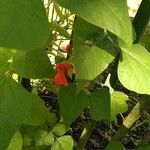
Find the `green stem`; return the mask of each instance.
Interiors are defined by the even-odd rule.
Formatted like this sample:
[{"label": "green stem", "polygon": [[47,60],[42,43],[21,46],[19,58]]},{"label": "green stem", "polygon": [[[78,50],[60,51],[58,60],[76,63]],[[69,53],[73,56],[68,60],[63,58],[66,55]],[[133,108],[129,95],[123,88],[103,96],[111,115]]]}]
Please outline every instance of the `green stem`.
[{"label": "green stem", "polygon": [[139,43],[142,36],[147,26],[150,19],[150,1],[148,0],[142,0],[142,1],[136,15],[133,20],[133,24],[136,34],[136,38],[135,43]]},{"label": "green stem", "polygon": [[85,125],[85,126],[79,140],[78,144],[76,148],[76,150],[83,150],[84,149],[87,142],[91,134],[91,133],[93,130],[96,124],[96,121],[95,121],[91,119],[89,119]]},{"label": "green stem", "polygon": [[137,103],[129,114],[126,118],[123,123],[123,126],[121,126],[114,136],[113,139],[118,140],[120,140],[123,136],[124,138],[125,134],[129,131],[128,130],[133,124],[140,116],[141,112],[149,106],[150,102],[150,96],[146,95],[143,95],[142,99]]}]

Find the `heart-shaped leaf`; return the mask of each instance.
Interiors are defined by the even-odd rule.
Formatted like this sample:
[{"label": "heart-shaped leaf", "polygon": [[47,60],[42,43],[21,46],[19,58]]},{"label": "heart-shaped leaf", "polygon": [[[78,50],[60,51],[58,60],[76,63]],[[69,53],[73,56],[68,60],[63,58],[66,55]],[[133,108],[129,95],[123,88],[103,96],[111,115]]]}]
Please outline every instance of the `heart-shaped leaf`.
[{"label": "heart-shaped leaf", "polygon": [[132,43],[132,28],[130,19],[128,15],[128,13],[127,2],[123,0],[124,1],[112,0],[70,0],[57,0],[62,6],[67,8],[73,12],[87,21],[97,26],[108,30],[116,35],[121,39],[130,47]]},{"label": "heart-shaped leaf", "polygon": [[29,93],[21,86],[12,79],[11,78],[7,78],[3,76],[3,77],[0,78],[0,149],[6,149],[11,139],[14,134],[18,129],[21,125],[24,119],[24,118],[29,110],[32,100]]},{"label": "heart-shaped leaf", "polygon": [[131,49],[122,49],[122,57],[120,57],[120,59],[118,69],[118,77],[121,83],[127,88],[132,91],[134,91],[141,94],[150,94],[150,57],[150,53],[142,46],[138,44],[134,44]]},{"label": "heart-shaped leaf", "polygon": [[75,68],[77,73],[77,77],[78,79],[87,80],[92,80],[98,75],[106,69],[109,63],[113,60],[116,55],[116,51],[113,47],[112,43],[107,38],[103,30],[87,22],[80,18],[77,18],[75,24],[74,37],[74,44],[73,42],[74,48]]},{"label": "heart-shaped leaf", "polygon": [[77,95],[76,93],[76,89],[75,85],[70,84],[68,87],[61,87],[60,91],[59,92],[58,99],[59,97],[59,103],[61,111],[64,121],[65,125],[68,126],[81,114],[82,110],[88,106],[89,104],[89,100],[87,95],[82,91]]},{"label": "heart-shaped leaf", "polygon": [[22,146],[23,142],[22,140],[22,136],[19,131],[17,131],[12,138],[10,143],[7,149],[8,150],[14,150],[14,149],[18,150],[22,150]]},{"label": "heart-shaped leaf", "polygon": [[49,59],[45,51],[40,49],[36,49],[38,50],[30,51],[17,51],[14,56],[13,63],[14,68],[17,73],[21,76],[29,78],[35,78],[33,79],[41,78],[52,77],[54,73],[54,71]]},{"label": "heart-shaped leaf", "polygon": [[[27,125],[36,126],[38,126],[44,124],[45,121],[47,120],[49,112],[48,111],[43,102],[38,96],[31,94],[30,96],[32,97],[32,101],[29,112],[28,113],[26,117],[25,118],[23,123]],[[38,115],[39,114],[41,115]]]},{"label": "heart-shaped leaf", "polygon": [[97,121],[105,119],[106,121],[106,119],[110,120],[110,96],[109,89],[104,87],[105,88],[102,88],[93,93],[92,94],[90,98],[90,115],[93,120],[97,120]]},{"label": "heart-shaped leaf", "polygon": [[46,42],[48,41],[49,35],[49,29],[48,18],[47,18],[45,10],[41,0],[24,0],[26,1],[14,0],[13,1],[7,0],[3,1],[1,0],[0,3],[0,20],[1,18],[0,25],[0,45],[1,47],[5,47],[12,48],[20,50],[29,50],[39,48],[45,46]]},{"label": "heart-shaped leaf", "polygon": [[62,137],[57,138],[53,145],[52,144],[51,150],[72,150],[73,148],[73,140],[71,136],[66,135],[64,136],[60,136]]},{"label": "heart-shaped leaf", "polygon": [[106,150],[113,150],[111,149],[118,150],[123,150],[123,146],[121,142],[119,141],[113,140],[106,146]]},{"label": "heart-shaped leaf", "polygon": [[127,105],[126,101],[128,98],[128,96],[121,92],[117,91],[113,91],[113,93],[111,95],[111,119],[112,121],[116,121],[116,115],[123,112],[126,112],[128,108]]}]

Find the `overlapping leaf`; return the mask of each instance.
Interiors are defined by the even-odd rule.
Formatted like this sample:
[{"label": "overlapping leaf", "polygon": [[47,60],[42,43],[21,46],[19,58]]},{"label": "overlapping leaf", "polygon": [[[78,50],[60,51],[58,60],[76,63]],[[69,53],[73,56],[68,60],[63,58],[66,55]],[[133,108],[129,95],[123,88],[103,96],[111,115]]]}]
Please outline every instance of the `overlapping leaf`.
[{"label": "overlapping leaf", "polygon": [[112,44],[106,37],[106,35],[102,29],[95,26],[87,22],[80,18],[77,18],[75,22],[74,41],[74,50],[75,64],[75,68],[77,73],[77,77],[78,79],[87,80],[92,80],[99,74],[105,70],[110,62],[113,60],[116,55],[116,52]]},{"label": "overlapping leaf", "polygon": [[107,120],[116,121],[116,115],[119,113],[125,112],[127,109],[127,103],[126,105],[127,96],[124,94],[120,92],[114,91],[111,96],[109,90],[109,89],[105,87],[103,87],[100,89],[92,93],[88,96],[83,90],[77,95],[76,92],[77,88],[73,85],[69,85],[69,87],[62,87],[59,94],[59,102],[61,110],[62,115],[64,120],[64,123],[68,126],[79,116],[84,108],[89,107],[89,112],[92,119],[95,120],[99,121],[100,120]]},{"label": "overlapping leaf", "polygon": [[44,51],[45,50],[38,49],[37,50],[31,51],[17,51],[15,54],[13,61],[13,65],[16,72],[21,76],[29,78],[39,78],[52,77],[54,72],[53,68],[48,57]]},{"label": "overlapping leaf", "polygon": [[12,138],[10,143],[7,149],[8,150],[14,150],[14,149],[18,150],[22,150],[23,141],[22,136],[19,131],[17,131]]},{"label": "overlapping leaf", "polygon": [[126,101],[128,98],[128,96],[121,92],[117,91],[113,91],[112,95],[111,96],[111,119],[112,121],[116,121],[116,115],[120,113],[126,112],[128,108],[127,105]]},{"label": "overlapping leaf", "polygon": [[115,34],[120,38],[127,44],[125,45],[131,46],[132,42],[132,28],[130,20],[128,15],[128,11],[126,1],[110,0],[81,0],[57,0],[58,1],[60,5],[67,8],[73,12],[87,21],[99,27],[106,29]]},{"label": "overlapping leaf", "polygon": [[72,150],[73,148],[73,140],[71,136],[66,135],[64,136],[60,136],[62,137],[57,138],[53,145],[52,144],[51,150]]},{"label": "overlapping leaf", "polygon": [[4,74],[8,69],[9,71],[9,66],[10,68],[9,64],[10,66],[9,62],[8,62],[12,55],[10,54],[12,54],[10,49],[6,48],[4,48],[0,47],[0,75]]},{"label": "overlapping leaf", "polygon": [[10,141],[10,140],[16,131],[20,126],[22,123],[24,118],[29,110],[31,102],[31,99],[28,93],[29,92],[26,92],[24,88],[19,85],[13,80],[9,78],[3,77],[1,77],[0,80],[0,149],[6,149]]},{"label": "overlapping leaf", "polygon": [[[44,124],[45,120],[46,121],[48,117],[48,111],[43,102],[39,97],[32,94],[29,95],[32,97],[32,102],[30,108],[30,109],[23,122],[24,124],[34,126],[38,126]],[[41,115],[38,115],[39,114]]]},{"label": "overlapping leaf", "polygon": [[5,47],[12,48],[20,50],[29,50],[42,47],[45,46],[46,43],[49,37],[49,31],[48,18],[47,18],[45,10],[41,0],[27,0],[23,1],[17,0],[4,0],[6,1],[0,0],[0,45],[1,47]]},{"label": "overlapping leaf", "polygon": [[120,57],[120,59],[118,69],[118,76],[121,83],[127,88],[132,91],[134,91],[141,94],[150,94],[150,53],[142,46],[138,44],[134,44],[131,49],[122,49],[122,57]]},{"label": "overlapping leaf", "polygon": [[82,110],[88,106],[89,104],[89,100],[87,95],[82,91],[77,95],[76,94],[76,87],[73,85],[71,84],[67,87],[61,87],[60,92],[59,90],[59,95],[58,95],[61,112],[64,120],[65,125],[68,126],[81,114]]},{"label": "overlapping leaf", "polygon": [[93,120],[97,120],[97,121],[105,119],[110,120],[110,115],[111,103],[109,90],[106,88],[101,88],[101,89],[93,93],[90,98],[90,116],[91,116]]},{"label": "overlapping leaf", "polygon": [[106,150],[113,150],[111,149],[119,150],[123,150],[123,146],[121,142],[119,141],[112,140],[106,147]]}]

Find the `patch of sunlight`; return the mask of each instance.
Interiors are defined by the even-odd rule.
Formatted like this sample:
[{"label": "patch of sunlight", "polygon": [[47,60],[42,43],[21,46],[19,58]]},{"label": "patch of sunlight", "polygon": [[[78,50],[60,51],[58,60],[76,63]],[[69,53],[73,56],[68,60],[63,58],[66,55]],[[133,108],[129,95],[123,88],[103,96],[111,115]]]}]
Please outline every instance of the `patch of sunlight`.
[{"label": "patch of sunlight", "polygon": [[130,17],[134,17],[142,0],[127,0],[127,2],[129,14]]}]

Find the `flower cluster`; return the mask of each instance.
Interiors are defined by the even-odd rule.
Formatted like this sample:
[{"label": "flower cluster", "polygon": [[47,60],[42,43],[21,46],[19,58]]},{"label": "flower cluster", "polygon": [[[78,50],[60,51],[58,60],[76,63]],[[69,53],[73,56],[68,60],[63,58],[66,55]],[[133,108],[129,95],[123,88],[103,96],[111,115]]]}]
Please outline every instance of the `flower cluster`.
[{"label": "flower cluster", "polygon": [[69,64],[65,63],[59,63],[57,64],[56,65],[56,70],[57,72],[54,78],[54,81],[56,85],[60,85],[67,86],[68,84],[68,82],[66,78],[65,74],[69,69],[70,68]]}]

